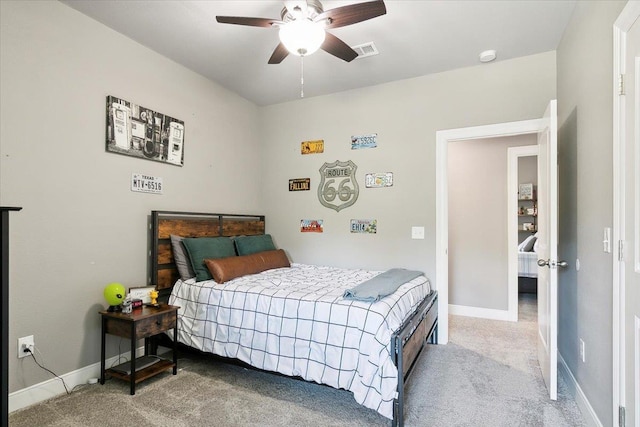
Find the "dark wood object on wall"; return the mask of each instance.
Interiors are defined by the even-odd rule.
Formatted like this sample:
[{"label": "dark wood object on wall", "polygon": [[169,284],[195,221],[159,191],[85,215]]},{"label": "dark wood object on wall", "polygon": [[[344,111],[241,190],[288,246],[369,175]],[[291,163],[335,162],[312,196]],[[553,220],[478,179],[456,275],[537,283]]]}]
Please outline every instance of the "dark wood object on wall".
[{"label": "dark wood object on wall", "polygon": [[2,289],[1,296],[2,338],[2,354],[1,365],[2,373],[1,377],[2,389],[2,401],[1,406],[2,418],[0,421],[0,425],[4,426],[8,426],[8,370],[9,310],[9,211],[20,211],[22,207],[0,207],[0,213],[1,217],[0,224],[0,231],[1,241],[0,248],[1,270],[1,283]]}]

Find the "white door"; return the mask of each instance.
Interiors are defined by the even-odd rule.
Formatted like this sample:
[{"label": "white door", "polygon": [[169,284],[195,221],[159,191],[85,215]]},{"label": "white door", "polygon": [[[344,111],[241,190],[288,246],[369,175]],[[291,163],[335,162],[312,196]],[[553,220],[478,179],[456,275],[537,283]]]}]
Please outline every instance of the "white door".
[{"label": "white door", "polygon": [[624,243],[622,264],[624,285],[624,298],[623,343],[624,387],[624,402],[627,426],[640,426],[640,295],[640,149],[640,68],[640,23],[636,20],[626,35],[626,66],[624,96],[625,107],[624,154],[625,154],[623,184],[624,192],[623,197],[624,208],[623,237]]},{"label": "white door", "polygon": [[538,286],[537,290],[538,312],[538,358],[544,380],[549,392],[550,399],[557,400],[557,306],[558,264],[557,257],[558,235],[558,205],[557,136],[557,105],[556,100],[551,100],[543,117],[544,128],[538,132],[538,234]]}]

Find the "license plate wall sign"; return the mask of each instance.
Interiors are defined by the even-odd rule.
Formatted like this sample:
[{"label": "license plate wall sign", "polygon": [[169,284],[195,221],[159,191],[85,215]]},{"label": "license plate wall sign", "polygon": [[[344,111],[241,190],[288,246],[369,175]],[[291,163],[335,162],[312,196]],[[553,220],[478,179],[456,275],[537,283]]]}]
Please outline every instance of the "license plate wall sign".
[{"label": "license plate wall sign", "polygon": [[365,175],[365,188],[374,188],[389,187],[393,185],[393,173],[388,172],[386,173],[370,173]]},{"label": "license plate wall sign", "polygon": [[300,231],[303,232],[311,232],[322,233],[323,231],[323,220],[319,219],[317,220],[303,219],[302,221],[301,219]]},{"label": "license plate wall sign", "polygon": [[305,155],[308,154],[324,153],[324,140],[314,140],[312,141],[305,141],[301,143],[301,154]]},{"label": "license plate wall sign", "polygon": [[133,173],[131,180],[131,191],[138,192],[158,194],[162,194],[163,189],[162,178],[160,177],[155,177],[141,174]]},{"label": "license plate wall sign", "polygon": [[377,234],[377,220],[373,219],[351,219],[350,225],[350,229],[351,233],[362,233]]},{"label": "license plate wall sign", "polygon": [[377,134],[371,134],[367,135],[353,136],[351,138],[351,146],[352,150],[354,149],[369,148],[377,148]]},{"label": "license plate wall sign", "polygon": [[296,179],[289,179],[289,191],[306,191],[310,190],[310,178],[300,178]]}]

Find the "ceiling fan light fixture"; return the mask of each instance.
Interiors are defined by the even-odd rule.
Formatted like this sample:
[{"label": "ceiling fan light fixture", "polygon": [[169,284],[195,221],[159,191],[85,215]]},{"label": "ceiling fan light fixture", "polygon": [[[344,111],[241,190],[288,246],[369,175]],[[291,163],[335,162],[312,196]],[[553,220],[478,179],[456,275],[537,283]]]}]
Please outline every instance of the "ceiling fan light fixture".
[{"label": "ceiling fan light fixture", "polygon": [[299,19],[287,23],[281,26],[279,32],[280,40],[290,53],[299,56],[307,56],[317,51],[321,46],[325,39],[325,31],[322,25],[314,22],[309,19]]}]

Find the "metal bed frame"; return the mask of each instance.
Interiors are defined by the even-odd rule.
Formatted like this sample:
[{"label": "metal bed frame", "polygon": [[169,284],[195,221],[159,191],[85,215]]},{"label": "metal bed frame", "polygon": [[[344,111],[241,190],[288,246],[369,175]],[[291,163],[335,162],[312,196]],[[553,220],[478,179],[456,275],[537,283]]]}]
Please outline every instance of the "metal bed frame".
[{"label": "metal bed frame", "polygon": [[[265,215],[226,214],[171,211],[152,211],[149,226],[151,233],[150,252],[150,273],[149,284],[155,286],[160,294],[160,300],[167,300],[178,275],[173,258],[170,240],[171,234],[187,237],[209,237],[265,234]],[[398,379],[397,396],[394,403],[392,426],[402,427],[404,423],[404,387],[408,380],[416,361],[428,342],[434,345],[437,341],[437,291],[432,291],[421,303],[413,313],[391,337],[391,353],[398,371]]]}]

